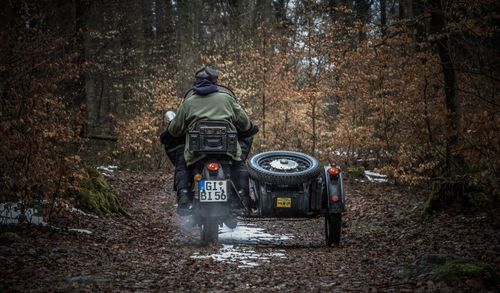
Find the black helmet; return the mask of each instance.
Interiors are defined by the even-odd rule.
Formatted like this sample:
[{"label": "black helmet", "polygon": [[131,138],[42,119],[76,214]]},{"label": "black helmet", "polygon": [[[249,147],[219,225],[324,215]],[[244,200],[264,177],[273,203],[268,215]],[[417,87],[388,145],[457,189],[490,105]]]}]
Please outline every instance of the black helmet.
[{"label": "black helmet", "polygon": [[216,83],[218,79],[218,75],[217,71],[213,68],[209,67],[205,67],[196,72],[195,77],[196,81],[203,80],[207,80],[213,83]]}]

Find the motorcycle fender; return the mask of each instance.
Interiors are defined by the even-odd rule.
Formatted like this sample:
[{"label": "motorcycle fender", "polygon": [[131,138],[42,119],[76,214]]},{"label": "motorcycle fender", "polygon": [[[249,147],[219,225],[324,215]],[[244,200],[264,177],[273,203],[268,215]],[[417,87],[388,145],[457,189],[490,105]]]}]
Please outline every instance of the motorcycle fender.
[{"label": "motorcycle fender", "polygon": [[[344,210],[345,200],[343,181],[343,171],[336,177],[332,177],[328,174],[328,170],[331,166],[324,166],[324,173],[325,183],[327,208],[329,213],[339,213]],[[332,195],[336,195],[339,197],[339,201],[335,203],[331,199]]]},{"label": "motorcycle fender", "polygon": [[230,212],[229,204],[226,202],[222,203],[200,203],[199,215],[202,217],[206,218],[211,217],[223,217],[223,218],[228,216]]}]

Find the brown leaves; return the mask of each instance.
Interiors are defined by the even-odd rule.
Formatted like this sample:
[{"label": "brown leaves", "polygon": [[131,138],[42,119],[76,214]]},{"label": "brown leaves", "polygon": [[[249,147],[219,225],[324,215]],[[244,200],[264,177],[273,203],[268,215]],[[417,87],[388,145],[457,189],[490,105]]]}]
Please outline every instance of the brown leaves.
[{"label": "brown leaves", "polygon": [[129,160],[133,158],[136,164],[158,166],[158,162],[164,161],[165,157],[159,139],[160,133],[165,130],[167,126],[163,120],[163,115],[166,110],[175,110],[181,101],[176,95],[175,90],[171,81],[167,80],[158,82],[155,87],[155,95],[153,100],[141,105],[137,115],[129,119],[118,121],[116,131],[118,135],[118,144],[119,150],[114,154],[121,159],[123,164],[131,164]]},{"label": "brown leaves", "polygon": [[[268,241],[258,244],[232,243],[237,247],[264,255],[279,252],[284,256],[254,259],[260,265],[250,268],[238,268],[238,264],[205,259],[193,259],[192,255],[209,255],[220,252],[223,246],[202,247],[198,245],[199,233],[196,229],[186,232],[180,230],[180,220],[175,213],[175,195],[164,187],[172,183],[172,177],[163,173],[118,171],[109,178],[121,201],[133,215],[133,219],[111,216],[93,217],[76,213],[71,221],[61,222],[72,228],[92,230],[93,234],[37,229],[16,232],[21,236],[15,239],[0,232],[0,261],[6,266],[0,277],[2,289],[8,291],[59,291],[79,289],[93,291],[179,291],[265,291],[284,290],[292,292],[301,291],[400,291],[404,292],[423,291],[430,287],[431,275],[400,276],[400,272],[422,255],[436,253],[449,254],[484,261],[496,267],[500,264],[496,249],[500,243],[496,233],[499,222],[493,215],[463,215],[442,214],[424,221],[419,217],[419,208],[425,199],[424,190],[386,185],[346,182],[347,210],[343,217],[344,221],[341,247],[324,247],[324,218],[295,221],[278,220],[266,221],[251,221],[254,225],[265,229],[267,233],[294,236],[286,241]],[[473,287],[482,292],[488,288],[465,281],[464,283],[434,284],[441,290],[455,291]]]}]

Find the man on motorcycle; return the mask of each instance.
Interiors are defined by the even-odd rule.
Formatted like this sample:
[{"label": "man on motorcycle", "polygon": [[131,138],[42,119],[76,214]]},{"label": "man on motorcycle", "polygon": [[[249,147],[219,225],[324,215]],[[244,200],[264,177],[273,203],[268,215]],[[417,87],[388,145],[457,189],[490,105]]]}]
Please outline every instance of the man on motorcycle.
[{"label": "man on motorcycle", "polygon": [[[252,124],[248,116],[231,94],[232,92],[223,87],[217,85],[218,73],[214,68],[205,67],[195,73],[195,80],[190,96],[186,97],[177,112],[176,116],[171,122],[167,130],[161,136],[161,141],[165,146],[168,155],[176,168],[174,187],[177,193],[178,213],[183,214],[187,213],[193,196],[191,189],[193,175],[190,168],[205,156],[189,151],[188,142],[185,138],[186,133],[198,122],[202,120],[223,120],[229,122],[233,130],[238,130],[238,141],[236,154],[227,153],[233,160],[232,172],[239,175],[235,181],[238,191],[248,190],[248,175],[244,161],[250,151],[253,136],[259,129]],[[248,192],[243,192],[239,195],[246,201],[245,205],[249,206],[251,201]]]}]

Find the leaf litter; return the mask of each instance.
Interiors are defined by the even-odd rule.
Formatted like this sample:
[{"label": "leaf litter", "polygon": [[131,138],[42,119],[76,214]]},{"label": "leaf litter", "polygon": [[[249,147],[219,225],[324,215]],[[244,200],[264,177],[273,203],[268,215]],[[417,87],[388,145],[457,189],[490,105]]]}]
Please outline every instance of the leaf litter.
[{"label": "leaf litter", "polygon": [[[498,271],[500,266],[499,211],[467,215],[450,212],[442,213],[429,218],[421,218],[421,208],[428,192],[427,190],[384,184],[346,182],[347,208],[343,218],[341,247],[324,247],[324,223],[322,218],[299,221],[263,221],[247,220],[234,231],[224,228],[220,233],[221,244],[205,247],[200,245],[198,229],[187,231],[181,229],[181,219],[175,214],[175,193],[171,190],[172,176],[159,173],[144,173],[116,169],[109,178],[124,207],[131,212],[132,219],[112,215],[93,217],[71,212],[71,218],[56,219],[53,224],[67,229],[55,230],[45,227],[32,227],[18,232],[22,237],[6,237],[6,233],[0,233],[0,261],[4,264],[0,280],[0,291],[31,291],[35,292],[58,291],[239,291],[251,292],[272,291],[326,291],[425,292],[432,291],[466,292],[469,283],[446,284],[434,283],[431,276],[424,275],[403,278],[398,273],[422,255],[437,253],[484,261]],[[84,229],[93,234],[73,232],[68,229]],[[476,291],[495,292],[497,288],[482,288]]]}]

